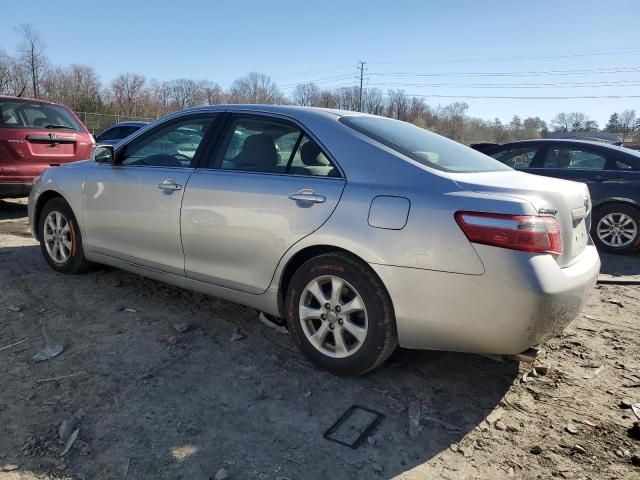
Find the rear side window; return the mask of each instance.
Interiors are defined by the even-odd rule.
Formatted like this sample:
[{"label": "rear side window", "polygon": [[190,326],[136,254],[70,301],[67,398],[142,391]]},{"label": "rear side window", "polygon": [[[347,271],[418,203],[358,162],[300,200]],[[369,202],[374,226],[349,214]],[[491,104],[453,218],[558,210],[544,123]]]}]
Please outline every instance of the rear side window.
[{"label": "rear side window", "polygon": [[343,117],[339,120],[346,125],[404,155],[426,166],[449,172],[477,172],[511,170],[509,167],[477,151],[451,140],[414,125],[404,122],[381,117],[357,116]]},{"label": "rear side window", "polygon": [[512,148],[500,151],[490,154],[491,157],[508,166],[517,169],[522,169],[530,167],[533,160],[539,148],[538,146],[526,146],[522,147]]},{"label": "rear side window", "polygon": [[606,157],[600,154],[587,150],[570,147],[557,147],[553,148],[549,148],[546,155],[543,168],[568,169],[601,170],[605,169],[606,161]]},{"label": "rear side window", "polygon": [[23,128],[61,130],[70,130],[79,131],[83,129],[67,108],[61,105],[22,101],[18,100],[0,100],[0,128]]},{"label": "rear side window", "polygon": [[617,169],[622,170],[634,170],[634,168],[629,164],[625,162],[618,160],[616,160],[615,165]]},{"label": "rear side window", "polygon": [[114,140],[122,138],[121,133],[122,128],[120,127],[112,127],[103,132],[97,137],[97,141],[112,140]]},{"label": "rear side window", "polygon": [[340,174],[318,145],[304,134],[301,129],[292,124],[276,119],[242,116],[233,118],[227,132],[220,151],[214,161],[209,163],[210,168],[220,168],[226,170],[297,175],[326,176],[336,177]]}]

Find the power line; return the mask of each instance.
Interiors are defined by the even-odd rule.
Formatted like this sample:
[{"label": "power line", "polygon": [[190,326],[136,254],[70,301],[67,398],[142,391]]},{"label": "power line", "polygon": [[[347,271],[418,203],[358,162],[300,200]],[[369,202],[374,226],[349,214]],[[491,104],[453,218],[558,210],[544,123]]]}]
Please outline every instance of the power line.
[{"label": "power line", "polygon": [[550,59],[595,56],[607,55],[628,54],[640,51],[640,47],[630,47],[623,49],[579,52],[551,55],[516,56],[490,59],[475,59],[453,60],[432,60],[426,61],[420,60],[416,61],[374,62],[370,62],[370,64],[381,65],[420,64],[453,64],[472,63],[517,61],[528,60]]},{"label": "power line", "polygon": [[567,70],[526,71],[514,72],[439,72],[435,73],[411,72],[373,72],[368,74],[374,76],[397,76],[436,77],[459,76],[463,77],[472,76],[500,77],[525,76],[583,75],[602,74],[629,73],[640,72],[640,67],[613,67],[611,68],[585,69]]},{"label": "power line", "polygon": [[[352,69],[352,65],[344,65],[346,66],[337,67],[326,69],[310,72],[308,72],[302,75],[298,76],[298,78],[301,77],[306,77],[319,74],[337,71],[342,70]],[[306,80],[302,80],[299,82],[307,82]],[[294,83],[292,82],[286,82],[289,83]],[[292,78],[296,78],[295,76]]]},{"label": "power line", "polygon": [[626,81],[582,82],[565,82],[543,83],[527,83],[477,84],[466,84],[444,83],[440,84],[430,83],[410,83],[388,82],[376,82],[369,84],[375,86],[400,87],[418,87],[441,88],[497,89],[510,88],[519,89],[542,88],[592,88],[615,87],[635,87],[640,86],[640,81],[624,80]]},{"label": "power line", "polygon": [[[577,96],[494,96],[472,95],[449,95],[427,94],[421,94],[405,93],[406,96],[411,97],[434,98],[485,99],[504,99],[527,100],[552,100],[575,99],[631,99],[640,98],[640,95],[599,95]],[[385,96],[390,96],[390,94],[382,94]]]},{"label": "power line", "polygon": [[354,78],[353,73],[343,75],[331,77],[327,77],[323,79],[319,79],[306,82],[296,82],[288,83],[278,86],[282,89],[287,89],[294,88],[298,85],[302,83],[313,83],[319,85],[329,83],[333,83],[339,81],[341,82],[347,79]]}]

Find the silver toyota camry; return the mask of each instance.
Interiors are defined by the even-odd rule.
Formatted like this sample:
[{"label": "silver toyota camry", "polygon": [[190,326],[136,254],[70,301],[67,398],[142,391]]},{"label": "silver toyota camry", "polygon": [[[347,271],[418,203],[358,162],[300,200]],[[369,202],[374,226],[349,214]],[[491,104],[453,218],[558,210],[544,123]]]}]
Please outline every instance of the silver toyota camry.
[{"label": "silver toyota camry", "polygon": [[107,264],[176,285],[247,305],[283,320],[297,345],[317,364],[338,374],[361,374],[381,364],[397,347],[517,355],[557,334],[578,315],[596,281],[601,262],[589,236],[590,196],[584,184],[520,173],[476,151],[406,122],[352,112],[287,106],[226,105],[193,109],[171,114],[138,131],[116,147],[97,147],[94,159],[46,170],[33,186],[29,201],[29,221],[48,264],[60,273],[84,272],[92,262]]}]

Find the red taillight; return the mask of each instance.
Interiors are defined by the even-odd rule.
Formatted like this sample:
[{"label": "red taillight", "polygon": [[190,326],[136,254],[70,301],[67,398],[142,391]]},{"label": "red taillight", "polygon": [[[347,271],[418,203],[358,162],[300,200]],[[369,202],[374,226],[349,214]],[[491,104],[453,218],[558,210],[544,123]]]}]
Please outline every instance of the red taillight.
[{"label": "red taillight", "polygon": [[500,214],[462,211],[455,214],[455,219],[471,242],[512,249],[538,253],[547,253],[560,255],[563,249],[562,238],[559,224],[553,216],[536,216]]}]

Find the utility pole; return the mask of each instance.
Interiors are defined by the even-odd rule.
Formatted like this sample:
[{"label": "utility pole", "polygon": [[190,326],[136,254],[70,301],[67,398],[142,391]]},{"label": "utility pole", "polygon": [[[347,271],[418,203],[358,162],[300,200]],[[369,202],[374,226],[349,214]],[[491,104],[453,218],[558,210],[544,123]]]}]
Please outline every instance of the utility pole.
[{"label": "utility pole", "polygon": [[362,112],[362,108],[363,86],[363,82],[365,66],[366,62],[362,61],[359,61],[360,66],[356,68],[360,69],[360,80],[359,101],[359,111]]}]

